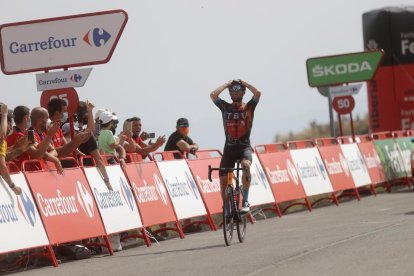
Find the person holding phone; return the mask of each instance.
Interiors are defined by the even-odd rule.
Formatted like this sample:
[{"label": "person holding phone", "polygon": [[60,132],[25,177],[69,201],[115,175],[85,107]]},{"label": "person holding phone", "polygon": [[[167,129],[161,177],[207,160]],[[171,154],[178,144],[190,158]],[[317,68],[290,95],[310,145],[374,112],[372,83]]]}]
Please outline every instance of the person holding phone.
[{"label": "person holding phone", "polygon": [[[41,140],[32,142],[31,140],[30,144],[27,150],[17,155],[15,152],[13,158],[7,159],[9,160],[13,159],[19,167],[22,163],[22,162],[26,160],[35,159],[42,159],[44,158],[56,164],[58,169],[58,173],[63,173],[63,169],[57,164],[60,164],[59,159],[55,157],[49,157],[47,153],[51,143],[53,135],[57,132],[61,125],[54,123],[52,123],[51,127],[46,131]],[[14,147],[20,143],[24,137],[28,137],[28,131],[31,121],[32,115],[29,108],[25,106],[18,106],[13,110],[13,114],[15,125],[10,135],[7,136],[7,145],[10,147]],[[43,112],[47,112],[47,110],[38,107],[33,109],[32,113],[39,114]],[[27,169],[39,169],[33,164],[27,167]],[[33,136],[36,136],[35,132]]]},{"label": "person holding phone", "polygon": [[124,148],[130,153],[134,152],[139,154],[145,159],[148,155],[150,153],[155,151],[159,148],[164,144],[166,140],[165,136],[160,136],[156,139],[155,143],[148,145],[144,142],[145,139],[150,138],[155,138],[155,133],[151,133],[141,132],[142,125],[141,124],[141,119],[137,117],[133,117],[128,119],[124,122],[125,131],[129,131],[130,128],[132,132],[132,138],[134,142],[134,147],[130,148],[129,142],[124,144]]}]

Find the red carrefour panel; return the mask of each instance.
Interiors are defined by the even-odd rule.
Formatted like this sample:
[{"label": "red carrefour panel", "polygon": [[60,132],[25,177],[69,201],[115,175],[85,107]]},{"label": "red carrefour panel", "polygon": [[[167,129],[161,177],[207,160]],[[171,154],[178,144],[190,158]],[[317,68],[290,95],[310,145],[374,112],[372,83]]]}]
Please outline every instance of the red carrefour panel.
[{"label": "red carrefour panel", "polygon": [[51,244],[56,244],[105,235],[105,231],[96,205],[90,188],[85,176],[79,167],[65,169],[64,175],[60,175],[53,171],[24,172],[27,179],[46,229]]},{"label": "red carrefour panel", "polygon": [[141,162],[137,163],[130,163],[126,164],[126,173],[131,184],[140,212],[143,223],[146,226],[150,226],[168,222],[174,222],[177,220],[175,215],[174,210],[167,191],[159,171],[155,163],[153,162]]},{"label": "red carrefour panel", "polygon": [[334,191],[339,191],[349,189],[355,189],[355,185],[350,171],[348,167],[347,161],[342,152],[341,148],[339,144],[321,145],[320,146],[318,142],[318,149],[322,158],[329,175],[331,182]]},{"label": "red carrefour panel", "polygon": [[213,158],[189,160],[187,160],[190,169],[197,184],[202,197],[207,209],[210,214],[216,214],[222,212],[222,201],[220,191],[220,182],[217,170],[212,172],[212,183],[208,179],[208,166],[211,165],[211,167],[218,168],[220,164],[221,157],[215,157]]},{"label": "red carrefour panel", "polygon": [[361,153],[365,161],[372,183],[373,184],[383,183],[387,181],[385,173],[381,163],[380,157],[379,157],[374,145],[373,141],[365,137],[361,137],[358,146]]},{"label": "red carrefour panel", "polygon": [[[256,150],[259,159],[271,185],[272,191],[277,203],[306,198],[305,192],[300,179],[290,155],[287,147],[283,146],[282,148],[278,147],[272,147],[272,150],[261,152]],[[270,145],[263,146],[268,149]]]}]

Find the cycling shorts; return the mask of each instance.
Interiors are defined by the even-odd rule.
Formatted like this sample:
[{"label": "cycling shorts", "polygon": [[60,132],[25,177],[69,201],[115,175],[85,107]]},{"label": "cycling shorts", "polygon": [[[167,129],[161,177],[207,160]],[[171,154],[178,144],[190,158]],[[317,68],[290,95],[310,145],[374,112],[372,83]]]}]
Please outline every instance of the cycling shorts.
[{"label": "cycling shorts", "polygon": [[[224,148],[223,155],[220,164],[220,168],[232,168],[234,167],[237,160],[241,161],[244,160],[248,160],[252,163],[252,148],[249,146],[228,146]],[[221,176],[225,176],[228,174],[224,171],[220,171],[219,175]]]}]

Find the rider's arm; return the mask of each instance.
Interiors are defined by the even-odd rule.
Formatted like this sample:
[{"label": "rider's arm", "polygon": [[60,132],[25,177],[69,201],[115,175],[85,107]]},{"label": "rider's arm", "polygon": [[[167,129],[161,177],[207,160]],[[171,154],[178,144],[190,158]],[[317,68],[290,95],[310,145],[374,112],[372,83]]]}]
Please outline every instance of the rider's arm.
[{"label": "rider's arm", "polygon": [[232,81],[230,81],[220,86],[212,92],[210,94],[210,98],[211,98],[213,102],[217,102],[216,101],[219,97],[220,94],[227,88],[228,88]]},{"label": "rider's arm", "polygon": [[258,101],[260,99],[261,93],[260,91],[250,84],[245,81],[241,80],[242,84],[247,88],[253,93],[253,97],[255,101]]}]

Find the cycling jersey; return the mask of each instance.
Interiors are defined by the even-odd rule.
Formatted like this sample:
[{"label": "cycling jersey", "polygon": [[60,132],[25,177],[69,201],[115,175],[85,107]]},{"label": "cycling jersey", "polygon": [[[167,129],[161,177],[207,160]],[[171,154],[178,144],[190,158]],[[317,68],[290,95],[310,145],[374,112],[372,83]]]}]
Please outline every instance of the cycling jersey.
[{"label": "cycling jersey", "polygon": [[225,147],[230,146],[239,146],[241,145],[250,146],[250,136],[253,120],[254,115],[254,111],[259,101],[253,98],[247,103],[242,103],[241,107],[237,107],[219,98],[214,101],[215,105],[222,111],[223,125],[224,129],[226,138]]}]

